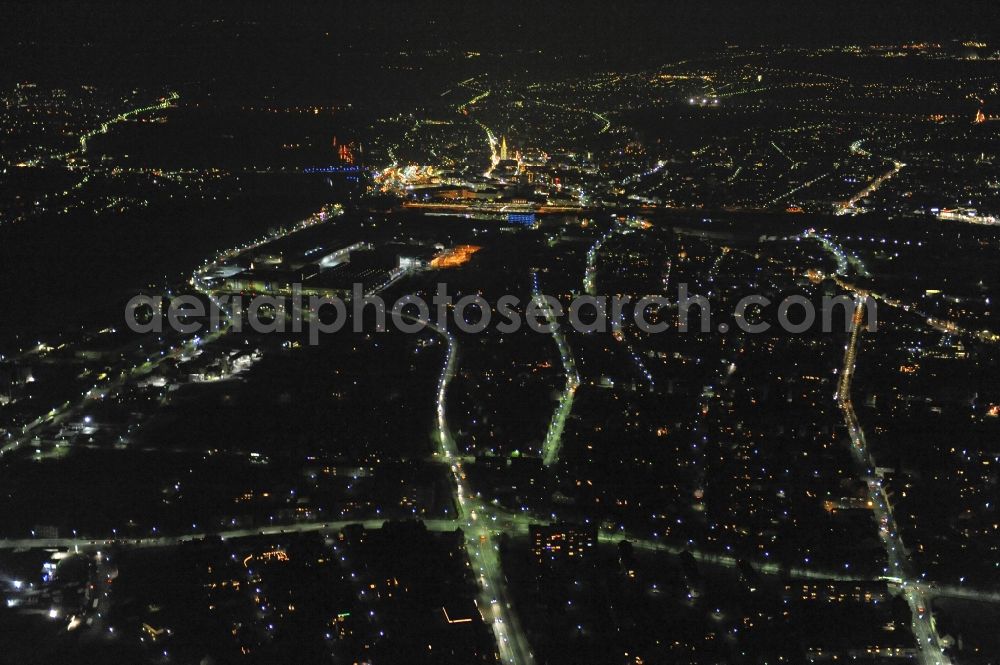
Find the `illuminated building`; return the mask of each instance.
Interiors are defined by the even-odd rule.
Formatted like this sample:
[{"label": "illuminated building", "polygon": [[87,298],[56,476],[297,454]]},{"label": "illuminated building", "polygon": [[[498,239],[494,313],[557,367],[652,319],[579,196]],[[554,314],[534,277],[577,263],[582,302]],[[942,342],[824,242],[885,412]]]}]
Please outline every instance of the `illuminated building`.
[{"label": "illuminated building", "polygon": [[459,245],[444,252],[433,259],[430,264],[432,268],[440,269],[457,267],[463,265],[469,261],[473,255],[481,249],[479,246],[469,245]]},{"label": "illuminated building", "polygon": [[784,596],[791,600],[799,600],[803,602],[848,603],[878,603],[887,601],[889,597],[885,582],[870,582],[856,581],[844,582],[832,581],[787,583],[784,588]]},{"label": "illuminated building", "polygon": [[529,227],[533,226],[536,222],[536,217],[535,213],[516,213],[512,212],[507,214],[507,221],[513,223],[524,226]]},{"label": "illuminated building", "polygon": [[563,560],[576,560],[586,557],[597,541],[597,529],[592,526],[560,523],[551,525],[530,525],[529,529],[532,552],[538,563]]}]

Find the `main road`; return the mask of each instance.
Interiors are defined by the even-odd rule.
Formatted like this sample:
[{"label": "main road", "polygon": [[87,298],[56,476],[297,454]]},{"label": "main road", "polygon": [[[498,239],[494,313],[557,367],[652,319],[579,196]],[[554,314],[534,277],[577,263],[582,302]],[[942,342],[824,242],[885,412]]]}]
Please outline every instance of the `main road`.
[{"label": "main road", "polygon": [[566,381],[557,406],[552,416],[542,450],[542,458],[544,466],[550,466],[558,461],[562,443],[562,437],[568,417],[572,410],[576,392],[580,384],[580,379],[572,352],[547,299],[541,292],[537,272],[532,272],[533,300],[545,315],[547,324],[552,326],[552,334],[557,346],[566,377]]},{"label": "main road", "polygon": [[920,662],[926,665],[950,665],[950,660],[944,653],[940,638],[936,631],[929,599],[923,586],[916,583],[910,574],[904,545],[881,480],[875,475],[875,465],[867,445],[863,430],[854,410],[850,392],[857,359],[858,342],[864,325],[866,296],[859,296],[854,313],[850,336],[845,352],[837,393],[837,400],[842,411],[851,442],[852,453],[862,472],[862,477],[866,483],[870,504],[879,529],[879,535],[886,552],[888,564],[888,575],[901,580],[900,587],[911,611],[913,632],[918,644]]},{"label": "main road", "polygon": [[495,538],[500,532],[497,513],[475,495],[468,486],[464,469],[447,417],[447,391],[458,367],[458,343],[454,336],[444,328],[431,321],[421,322],[446,342],[446,356],[438,383],[435,408],[436,414],[438,451],[434,455],[451,470],[458,519],[450,527],[461,526],[466,539],[466,547],[473,569],[478,574],[479,594],[478,604],[484,618],[492,627],[501,661],[513,665],[527,665],[535,660],[528,641],[509,597],[499,555],[499,545]]}]

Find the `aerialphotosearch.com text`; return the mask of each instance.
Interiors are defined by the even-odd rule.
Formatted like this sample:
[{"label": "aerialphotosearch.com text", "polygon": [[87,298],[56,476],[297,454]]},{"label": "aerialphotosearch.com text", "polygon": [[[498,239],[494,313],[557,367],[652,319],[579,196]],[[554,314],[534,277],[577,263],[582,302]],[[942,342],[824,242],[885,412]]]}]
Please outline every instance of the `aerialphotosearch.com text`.
[{"label": "aerialphotosearch.com text", "polygon": [[[818,302],[797,293],[773,300],[761,294],[748,294],[736,302],[727,321],[714,321],[710,299],[689,292],[687,283],[679,283],[675,299],[662,295],[631,296],[578,295],[567,306],[552,295],[537,294],[526,299],[510,294],[500,296],[493,304],[477,293],[456,298],[449,294],[447,284],[439,283],[430,303],[418,295],[404,295],[390,305],[379,295],[365,292],[361,284],[353,284],[349,298],[302,293],[301,285],[292,285],[289,295],[214,295],[206,299],[190,294],[166,300],[161,296],[138,295],[127,301],[124,318],[129,329],[138,333],[161,333],[167,327],[181,334],[195,334],[229,325],[234,332],[244,332],[244,326],[257,333],[307,333],[310,344],[318,344],[322,335],[343,331],[350,322],[353,332],[386,331],[389,323],[403,333],[416,333],[428,325],[445,331],[452,325],[464,333],[480,333],[492,325],[501,333],[514,333],[526,325],[534,332],[550,334],[564,322],[579,333],[614,332],[631,322],[643,333],[681,332],[727,333],[734,327],[745,333],[765,333],[775,326],[794,335],[815,329],[827,333],[838,329],[849,330],[862,300],[848,295],[824,296]],[[875,302],[870,298],[864,300],[864,317],[868,331],[877,330]]]}]

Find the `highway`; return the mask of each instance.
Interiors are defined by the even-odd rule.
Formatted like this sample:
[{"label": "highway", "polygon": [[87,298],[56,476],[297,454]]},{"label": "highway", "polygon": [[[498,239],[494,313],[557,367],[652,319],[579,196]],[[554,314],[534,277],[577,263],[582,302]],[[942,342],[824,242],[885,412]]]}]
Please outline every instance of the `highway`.
[{"label": "highway", "polygon": [[[218,537],[224,540],[265,536],[279,536],[283,534],[318,532],[327,533],[336,533],[349,525],[360,524],[367,528],[376,529],[381,527],[385,519],[377,520],[347,520],[323,522],[303,522],[273,527],[253,527],[206,532],[200,531],[182,535],[141,537],[137,538],[121,537],[102,539],[74,538],[42,538],[8,539],[0,540],[0,547],[16,549],[30,549],[34,548],[51,549],[99,550],[117,544],[130,547],[147,548],[169,547],[210,537]],[[453,531],[458,524],[453,520],[431,520],[423,520],[429,530]]]},{"label": "highway", "polygon": [[[14,538],[0,539],[0,548],[17,550],[40,549],[72,549],[82,551],[99,551],[115,544],[139,548],[161,548],[218,536],[224,540],[303,533],[336,534],[348,525],[360,525],[368,529],[378,529],[385,523],[384,519],[320,521],[312,520],[277,526],[251,527],[213,531],[198,531],[187,534],[164,536],[98,538],[76,537],[54,538]],[[501,533],[524,536],[530,523],[541,523],[547,521],[544,517],[528,513],[515,514],[488,504],[475,502],[477,517],[472,527],[492,538]],[[689,550],[697,561],[734,569],[739,561],[736,557],[648,539],[620,531],[598,530],[599,542],[614,544],[626,539],[639,549],[676,555]],[[952,598],[987,603],[1000,603],[1000,592],[922,582],[907,582],[917,587],[926,598]],[[784,569],[777,563],[754,561],[754,569],[765,575],[787,574],[793,578],[828,579],[843,581],[874,581],[868,578],[835,571],[794,567]],[[468,528],[472,519],[422,519],[429,531],[452,532],[457,528]],[[880,578],[898,587],[903,586],[885,576]],[[478,535],[475,549],[479,549]]]}]

